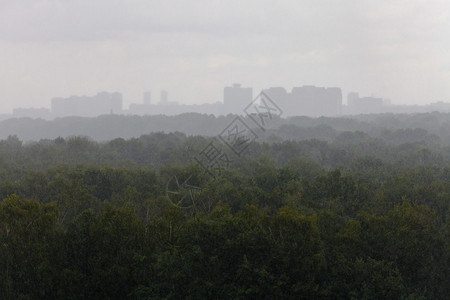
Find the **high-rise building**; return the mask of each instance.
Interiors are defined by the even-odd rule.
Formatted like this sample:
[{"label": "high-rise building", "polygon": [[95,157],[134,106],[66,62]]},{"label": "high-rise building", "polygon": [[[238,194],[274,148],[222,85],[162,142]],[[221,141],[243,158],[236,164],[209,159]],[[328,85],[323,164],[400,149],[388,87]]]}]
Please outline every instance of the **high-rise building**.
[{"label": "high-rise building", "polygon": [[167,104],[168,102],[168,92],[164,90],[162,90],[160,96],[160,103],[163,104]]},{"label": "high-rise building", "polygon": [[349,93],[347,97],[347,103],[348,105],[347,112],[351,114],[360,114],[379,113],[383,112],[384,102],[382,98],[368,97],[359,97],[359,93]]},{"label": "high-rise building", "polygon": [[151,92],[149,91],[145,92],[144,91],[143,98],[143,104],[148,105],[152,104],[151,103]]},{"label": "high-rise building", "polygon": [[342,93],[340,88],[330,87],[330,88],[311,86],[304,86],[300,87],[294,87],[290,94],[283,87],[275,87],[265,90],[265,92],[280,108],[283,112],[283,116],[335,116],[341,114],[342,102]]},{"label": "high-rise building", "polygon": [[252,88],[248,87],[243,87],[239,84],[234,84],[230,87],[224,87],[224,113],[242,114],[245,107],[251,103],[253,99],[253,95]]},{"label": "high-rise building", "polygon": [[67,98],[53,98],[51,101],[51,108],[52,114],[59,117],[66,116],[85,116],[89,117],[107,114],[120,113],[122,112],[122,94],[118,93],[112,93],[102,92],[92,97],[82,96],[74,96]]},{"label": "high-rise building", "polygon": [[350,92],[347,97],[347,105],[349,106],[353,106],[355,103],[359,98],[359,94],[354,92]]}]

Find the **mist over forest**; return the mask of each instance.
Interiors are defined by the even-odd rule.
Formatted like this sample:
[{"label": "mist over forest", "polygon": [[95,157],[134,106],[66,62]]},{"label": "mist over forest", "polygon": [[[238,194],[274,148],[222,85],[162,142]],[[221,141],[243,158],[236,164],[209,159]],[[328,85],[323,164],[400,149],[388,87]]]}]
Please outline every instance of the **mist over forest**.
[{"label": "mist over forest", "polygon": [[274,118],[267,128],[250,128],[254,139],[236,140],[238,144],[246,142],[244,152],[235,152],[234,145],[218,140],[237,119],[250,124],[249,117],[203,115],[194,113],[175,116],[103,116],[95,118],[63,118],[50,121],[27,119],[11,119],[0,123],[3,139],[0,143],[0,234],[3,243],[0,258],[0,298],[20,298],[75,299],[98,298],[123,299],[239,298],[444,299],[449,295],[450,229],[450,115],[442,113],[407,115],[385,114],[335,118]]},{"label": "mist over forest", "polygon": [[437,0],[323,1],[307,0],[147,1],[76,0],[0,0],[0,300],[66,299],[118,299],[149,300],[172,299],[309,299],[420,300],[450,299],[450,1]]},{"label": "mist over forest", "polygon": [[[34,142],[44,139],[66,138],[74,136],[84,136],[96,141],[107,141],[117,138],[130,139],[154,132],[180,132],[189,135],[215,136],[220,133],[237,115],[218,116],[195,113],[186,113],[181,115],[171,116],[160,115],[152,116],[141,116],[107,115],[92,118],[84,117],[66,117],[48,121],[40,119],[22,118],[13,118],[0,122],[0,138],[5,139],[10,135],[14,135],[24,142]],[[302,116],[286,118],[276,118],[267,125],[268,132],[258,132],[258,136],[262,139],[270,139],[272,134],[278,138],[298,140],[307,139],[320,139],[332,141],[341,133],[348,131],[359,131],[375,138],[380,138],[389,143],[400,143],[409,141],[420,141],[420,139],[434,139],[438,143],[448,143],[450,136],[450,113],[436,113],[408,114],[382,114],[360,115],[344,117],[325,117],[315,118]],[[405,131],[405,139],[396,140],[396,134],[401,135],[401,131]],[[252,129],[258,131],[257,126],[253,125]],[[248,120],[248,116],[241,118]]]}]

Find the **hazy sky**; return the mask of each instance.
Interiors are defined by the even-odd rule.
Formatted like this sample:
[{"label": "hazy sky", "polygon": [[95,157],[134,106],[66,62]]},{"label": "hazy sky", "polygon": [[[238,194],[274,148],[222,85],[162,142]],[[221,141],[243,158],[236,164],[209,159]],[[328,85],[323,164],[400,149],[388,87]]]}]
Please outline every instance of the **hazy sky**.
[{"label": "hazy sky", "polygon": [[218,1],[80,0],[72,1],[0,0],[0,112],[10,112],[13,107],[48,107],[53,96],[92,95],[100,91],[118,91],[123,93],[125,105],[142,101],[142,92],[151,90],[153,102],[158,102],[161,88],[169,91],[169,100],[185,103],[197,103],[222,101],[223,87],[234,82],[253,87],[254,91],[273,86],[283,86],[289,89],[296,85],[340,86],[345,94],[350,91],[392,99],[393,103],[417,104],[450,100],[450,1],[367,1],[363,0],[255,1],[234,0]]}]

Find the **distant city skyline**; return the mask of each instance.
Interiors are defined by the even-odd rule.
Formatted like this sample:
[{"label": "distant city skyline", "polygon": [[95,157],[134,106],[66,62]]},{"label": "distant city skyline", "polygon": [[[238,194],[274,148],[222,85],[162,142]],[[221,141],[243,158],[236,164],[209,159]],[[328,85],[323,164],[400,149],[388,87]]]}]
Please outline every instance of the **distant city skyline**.
[{"label": "distant city skyline", "polygon": [[423,104],[450,100],[450,2],[442,0],[359,1],[347,0],[340,1],[288,0],[212,1],[208,0],[188,1],[175,0],[161,1],[132,0],[128,1],[95,0],[63,1],[25,0],[23,1],[0,1],[0,112],[11,112],[14,107],[48,107],[48,100],[55,96],[93,95],[100,91],[121,91],[125,106],[136,102],[144,91],[167,90],[173,99],[186,104],[220,101],[222,87],[239,81],[257,91],[274,86],[283,86],[289,89],[297,85],[340,86],[344,95],[355,90],[362,95],[389,98],[396,104]]},{"label": "distant city skyline", "polygon": [[[350,115],[381,113],[418,113],[435,111],[450,112],[450,102],[435,102],[425,105],[398,105],[392,104],[391,99],[362,95],[356,92],[351,92],[344,96],[340,87],[320,87],[308,85],[293,87],[290,91],[284,87],[272,87],[257,91],[250,87],[236,83],[232,85],[224,87],[221,101],[217,101],[213,103],[193,104],[184,104],[169,98],[169,91],[161,90],[159,94],[159,99],[152,98],[152,92],[148,90],[142,93],[141,99],[129,105],[123,105],[123,95],[119,92],[107,92],[103,91],[91,96],[81,96],[73,95],[69,97],[52,97],[50,108],[14,108],[12,114],[0,114],[0,120],[25,117],[38,118],[50,120],[55,118],[72,116],[91,117],[110,114],[129,115],[176,115],[193,112],[211,114],[218,116],[231,114],[246,115],[246,107],[260,97],[267,98],[279,108],[283,117],[301,116],[316,117],[334,117]],[[264,103],[260,103],[260,108],[265,108]]]},{"label": "distant city skyline", "polygon": [[[119,89],[111,89],[110,92],[119,92],[122,96],[122,102],[124,107],[127,108],[131,105],[144,102],[143,97],[151,100],[151,104],[158,104],[161,100],[161,93],[165,93],[167,98],[167,94],[170,94],[170,101],[174,101],[181,105],[194,105],[211,104],[219,102],[223,102],[223,86],[219,88],[219,90],[214,92],[214,94],[219,94],[218,99],[210,99],[203,101],[198,101],[190,102],[183,98],[183,94],[180,98],[176,98],[178,94],[171,91],[170,88],[160,89],[152,89],[148,88],[141,91],[134,91],[132,99],[129,97]],[[384,95],[372,93],[367,94],[359,92],[355,89],[349,89],[346,91],[341,88],[343,96],[342,104],[347,106],[347,95],[355,93],[369,97],[381,98],[388,101],[393,105],[427,105],[438,102],[450,103],[450,99],[440,99],[426,101],[422,101],[418,103],[402,103]],[[95,90],[93,93],[87,94],[78,93],[70,95],[54,95],[44,101],[38,101],[43,105],[17,106],[12,106],[11,109],[0,111],[0,114],[8,114],[12,113],[14,109],[23,108],[38,108],[51,109],[51,99],[56,98],[85,97],[86,98],[92,97],[99,93],[100,90]],[[252,88],[254,93],[259,92],[280,86],[271,85],[258,89]],[[282,87],[288,91],[294,88],[302,86],[318,86],[313,84],[307,84],[301,85],[302,84],[289,87],[282,86]],[[234,82],[228,85],[230,86],[237,85],[242,85],[241,83]]]},{"label": "distant city skyline", "polygon": [[[202,102],[199,101],[191,103],[175,98],[169,89],[153,90],[155,89],[146,89],[141,92],[132,93],[139,95],[135,98],[126,100],[127,99],[126,95],[116,88],[105,93],[119,93],[121,96],[122,108],[127,109],[135,104],[150,104],[154,105],[161,104],[168,101],[168,104],[193,105],[214,104],[220,102],[224,102],[224,98],[223,89],[228,87],[223,85],[216,93],[220,94],[218,99]],[[427,105],[439,102],[450,103],[450,99],[447,101],[444,100],[432,101],[416,104],[405,104],[396,102],[395,100],[382,95],[368,94],[361,93],[353,89],[346,93],[341,87],[337,87],[342,91],[342,105],[348,105],[348,96],[353,94],[362,95],[362,97],[377,98],[384,100],[384,104],[401,105]],[[84,94],[62,95],[53,96],[47,100],[45,104],[40,106],[15,106],[9,111],[0,111],[0,114],[11,114],[14,110],[31,108],[38,109],[52,109],[52,101],[56,98],[81,98],[88,99],[94,97],[100,93],[106,92],[98,90],[91,94]],[[304,84],[306,85],[297,85],[290,87],[270,85],[260,89],[256,89],[250,86],[246,85],[253,90],[253,97],[259,92],[282,88],[287,91],[304,86],[311,86],[316,87],[316,85]],[[240,83],[235,82],[227,86],[230,88],[233,86],[244,86]]]}]

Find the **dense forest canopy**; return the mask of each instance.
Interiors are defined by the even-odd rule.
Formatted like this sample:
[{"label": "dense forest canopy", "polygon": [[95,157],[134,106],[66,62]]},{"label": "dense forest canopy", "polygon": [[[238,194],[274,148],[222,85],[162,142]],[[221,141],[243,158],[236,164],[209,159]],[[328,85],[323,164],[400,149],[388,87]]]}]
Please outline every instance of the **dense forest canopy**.
[{"label": "dense forest canopy", "polygon": [[107,116],[91,119],[61,119],[50,122],[26,119],[5,121],[0,124],[0,133],[5,136],[0,145],[0,299],[83,299],[100,298],[123,299],[240,299],[449,299],[450,292],[450,114],[431,113],[418,115],[375,115],[364,118],[313,118],[300,117],[276,120],[267,131],[255,130],[258,135],[242,155],[231,155],[230,163],[214,178],[194,159],[234,118],[189,114],[173,117],[133,117]]}]

